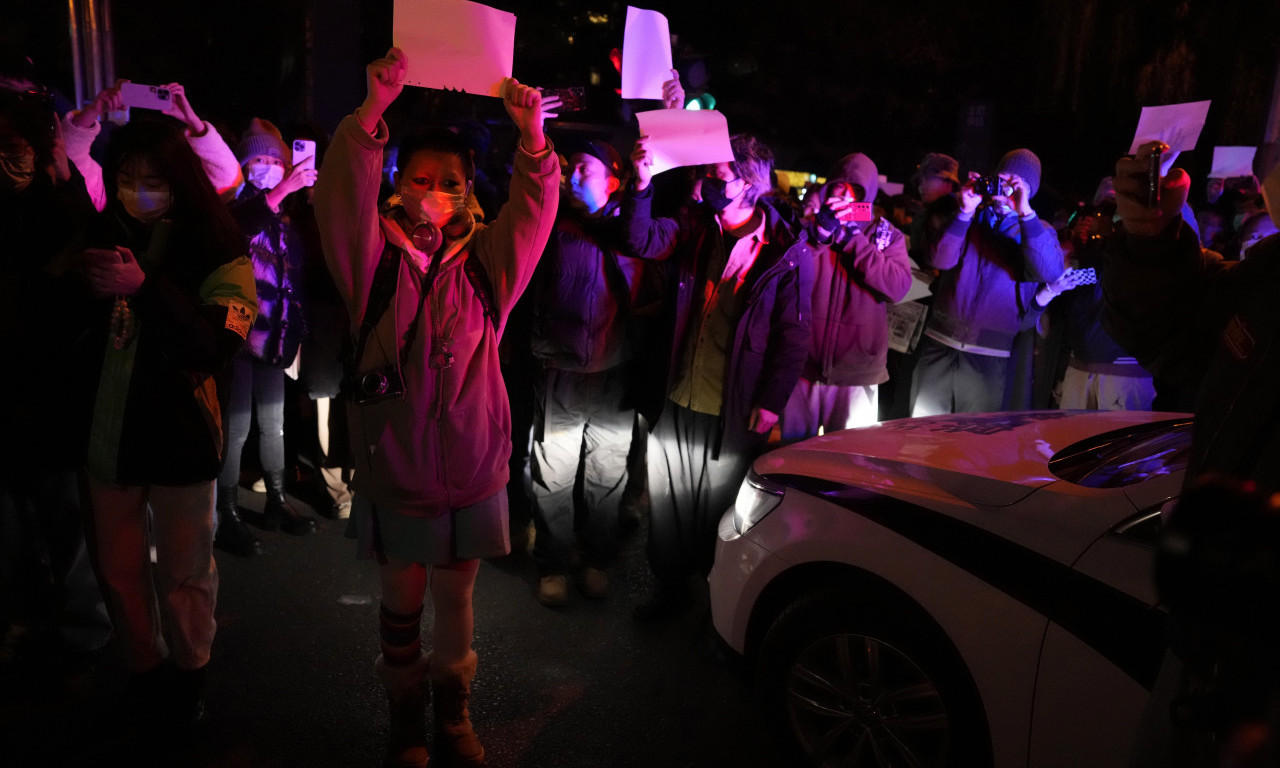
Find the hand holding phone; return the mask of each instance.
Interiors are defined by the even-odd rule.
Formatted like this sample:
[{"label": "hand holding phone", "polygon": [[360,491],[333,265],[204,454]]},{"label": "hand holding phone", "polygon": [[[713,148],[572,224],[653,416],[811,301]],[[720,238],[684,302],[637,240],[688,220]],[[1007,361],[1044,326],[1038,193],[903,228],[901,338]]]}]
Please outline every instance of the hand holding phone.
[{"label": "hand holding phone", "polygon": [[294,173],[302,173],[304,177],[303,186],[314,186],[316,174],[316,142],[311,140],[295,139],[292,143],[292,164]]},{"label": "hand holding phone", "polygon": [[170,109],[173,103],[171,91],[167,88],[162,86],[151,86],[128,82],[120,84],[120,96],[123,106],[150,109],[163,112]]}]

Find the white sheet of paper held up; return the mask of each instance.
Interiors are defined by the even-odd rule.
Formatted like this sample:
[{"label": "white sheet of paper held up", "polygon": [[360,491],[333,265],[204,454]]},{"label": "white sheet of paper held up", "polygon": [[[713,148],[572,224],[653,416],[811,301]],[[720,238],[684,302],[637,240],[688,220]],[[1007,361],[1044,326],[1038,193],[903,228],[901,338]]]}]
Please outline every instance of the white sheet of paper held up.
[{"label": "white sheet of paper held up", "polygon": [[1193,150],[1204,126],[1211,101],[1202,101],[1143,108],[1129,153],[1135,155],[1141,145],[1148,142],[1158,140],[1168,144],[1172,153]]},{"label": "white sheet of paper held up", "polygon": [[410,66],[404,83],[427,88],[459,90],[474,94],[497,97],[504,78],[512,76],[513,66],[516,16],[469,0],[395,0],[393,14],[393,43],[405,52]]},{"label": "white sheet of paper held up", "polygon": [[1207,178],[1225,179],[1237,177],[1246,177],[1253,175],[1253,161],[1257,150],[1257,146],[1215,146],[1210,172]]},{"label": "white sheet of paper held up", "polygon": [[636,113],[640,135],[648,137],[648,145],[653,156],[652,173],[656,174],[678,167],[724,162],[730,162],[734,159],[728,132],[727,121],[721,113],[711,110],[660,109]]},{"label": "white sheet of paper held up", "polygon": [[672,55],[668,19],[658,12],[628,6],[622,51],[621,78],[621,97],[625,99],[663,99],[662,88],[664,83],[671,79]]},{"label": "white sheet of paper held up", "polygon": [[903,194],[905,190],[905,184],[902,183],[892,182],[886,180],[882,180],[879,185],[880,190],[890,197],[892,197]]}]

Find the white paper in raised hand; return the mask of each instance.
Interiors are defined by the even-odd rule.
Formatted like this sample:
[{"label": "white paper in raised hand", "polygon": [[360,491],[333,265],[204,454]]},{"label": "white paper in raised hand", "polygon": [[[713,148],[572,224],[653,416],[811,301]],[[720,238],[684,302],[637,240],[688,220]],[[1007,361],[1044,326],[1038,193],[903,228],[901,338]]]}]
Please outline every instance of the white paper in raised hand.
[{"label": "white paper in raised hand", "polygon": [[404,51],[410,62],[405,84],[437,89],[452,89],[485,96],[500,96],[501,82],[513,72],[516,15],[466,0],[395,0],[393,14],[393,44]]},{"label": "white paper in raised hand", "polygon": [[1143,108],[1129,153],[1136,154],[1140,146],[1145,143],[1158,140],[1170,145],[1170,153],[1193,150],[1204,126],[1211,103],[1209,100],[1178,104]]},{"label": "white paper in raised hand", "polygon": [[671,79],[672,57],[668,19],[658,12],[628,6],[622,53],[621,76],[621,97],[625,99],[663,99],[662,85]]},{"label": "white paper in raised hand", "polygon": [[656,174],[678,167],[733,161],[734,157],[729,139],[727,121],[721,112],[706,110],[661,109],[636,113],[640,134],[648,138],[648,147],[653,156],[652,173]]},{"label": "white paper in raised hand", "polygon": [[1207,178],[1223,179],[1253,176],[1253,161],[1257,150],[1257,146],[1215,146],[1210,172]]}]

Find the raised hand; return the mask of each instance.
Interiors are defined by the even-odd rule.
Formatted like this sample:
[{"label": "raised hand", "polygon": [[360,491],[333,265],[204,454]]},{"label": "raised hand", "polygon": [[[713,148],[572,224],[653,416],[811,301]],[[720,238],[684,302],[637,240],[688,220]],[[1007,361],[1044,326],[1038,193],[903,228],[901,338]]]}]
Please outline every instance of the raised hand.
[{"label": "raised hand", "polygon": [[370,63],[366,68],[366,99],[356,112],[358,121],[370,134],[374,133],[384,112],[403,90],[405,77],[407,73],[407,56],[399,48],[391,47],[385,56]]},{"label": "raised hand", "polygon": [[164,86],[170,93],[170,105],[163,113],[183,122],[192,135],[197,136],[203,135],[207,129],[203,120],[198,117],[185,93],[185,87],[178,83],[170,83]]},{"label": "raised hand", "polygon": [[1148,169],[1150,156],[1155,152],[1168,148],[1159,141],[1141,145],[1135,157],[1124,157],[1117,161],[1114,183],[1116,195],[1117,211],[1127,232],[1141,236],[1153,236],[1159,234],[1180,215],[1188,195],[1191,181],[1189,175],[1180,168],[1171,169],[1160,181],[1160,204],[1154,208],[1147,208]]},{"label": "raised hand", "polygon": [[543,151],[547,146],[542,124],[543,120],[542,99],[541,93],[535,88],[520,84],[515,78],[506,78],[501,85],[500,92],[505,108],[522,135],[520,142],[526,151],[535,154]]},{"label": "raised hand", "polygon": [[675,69],[671,69],[672,79],[663,84],[663,104],[665,109],[679,109],[683,108],[685,99],[685,93],[679,79],[679,72]]}]

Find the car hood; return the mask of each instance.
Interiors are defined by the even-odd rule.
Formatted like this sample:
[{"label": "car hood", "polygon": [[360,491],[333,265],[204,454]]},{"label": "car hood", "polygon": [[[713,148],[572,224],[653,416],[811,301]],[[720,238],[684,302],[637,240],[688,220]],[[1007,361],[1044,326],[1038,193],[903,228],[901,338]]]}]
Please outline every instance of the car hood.
[{"label": "car hood", "polygon": [[795,475],[876,490],[897,498],[948,497],[977,506],[1006,506],[1017,502],[1037,489],[1058,480],[1048,469],[1049,459],[1062,448],[1099,433],[1170,418],[1171,414],[1116,411],[1054,411],[958,414],[889,421],[870,427],[842,431],[809,439],[768,453],[754,461],[755,472],[768,476]]}]

